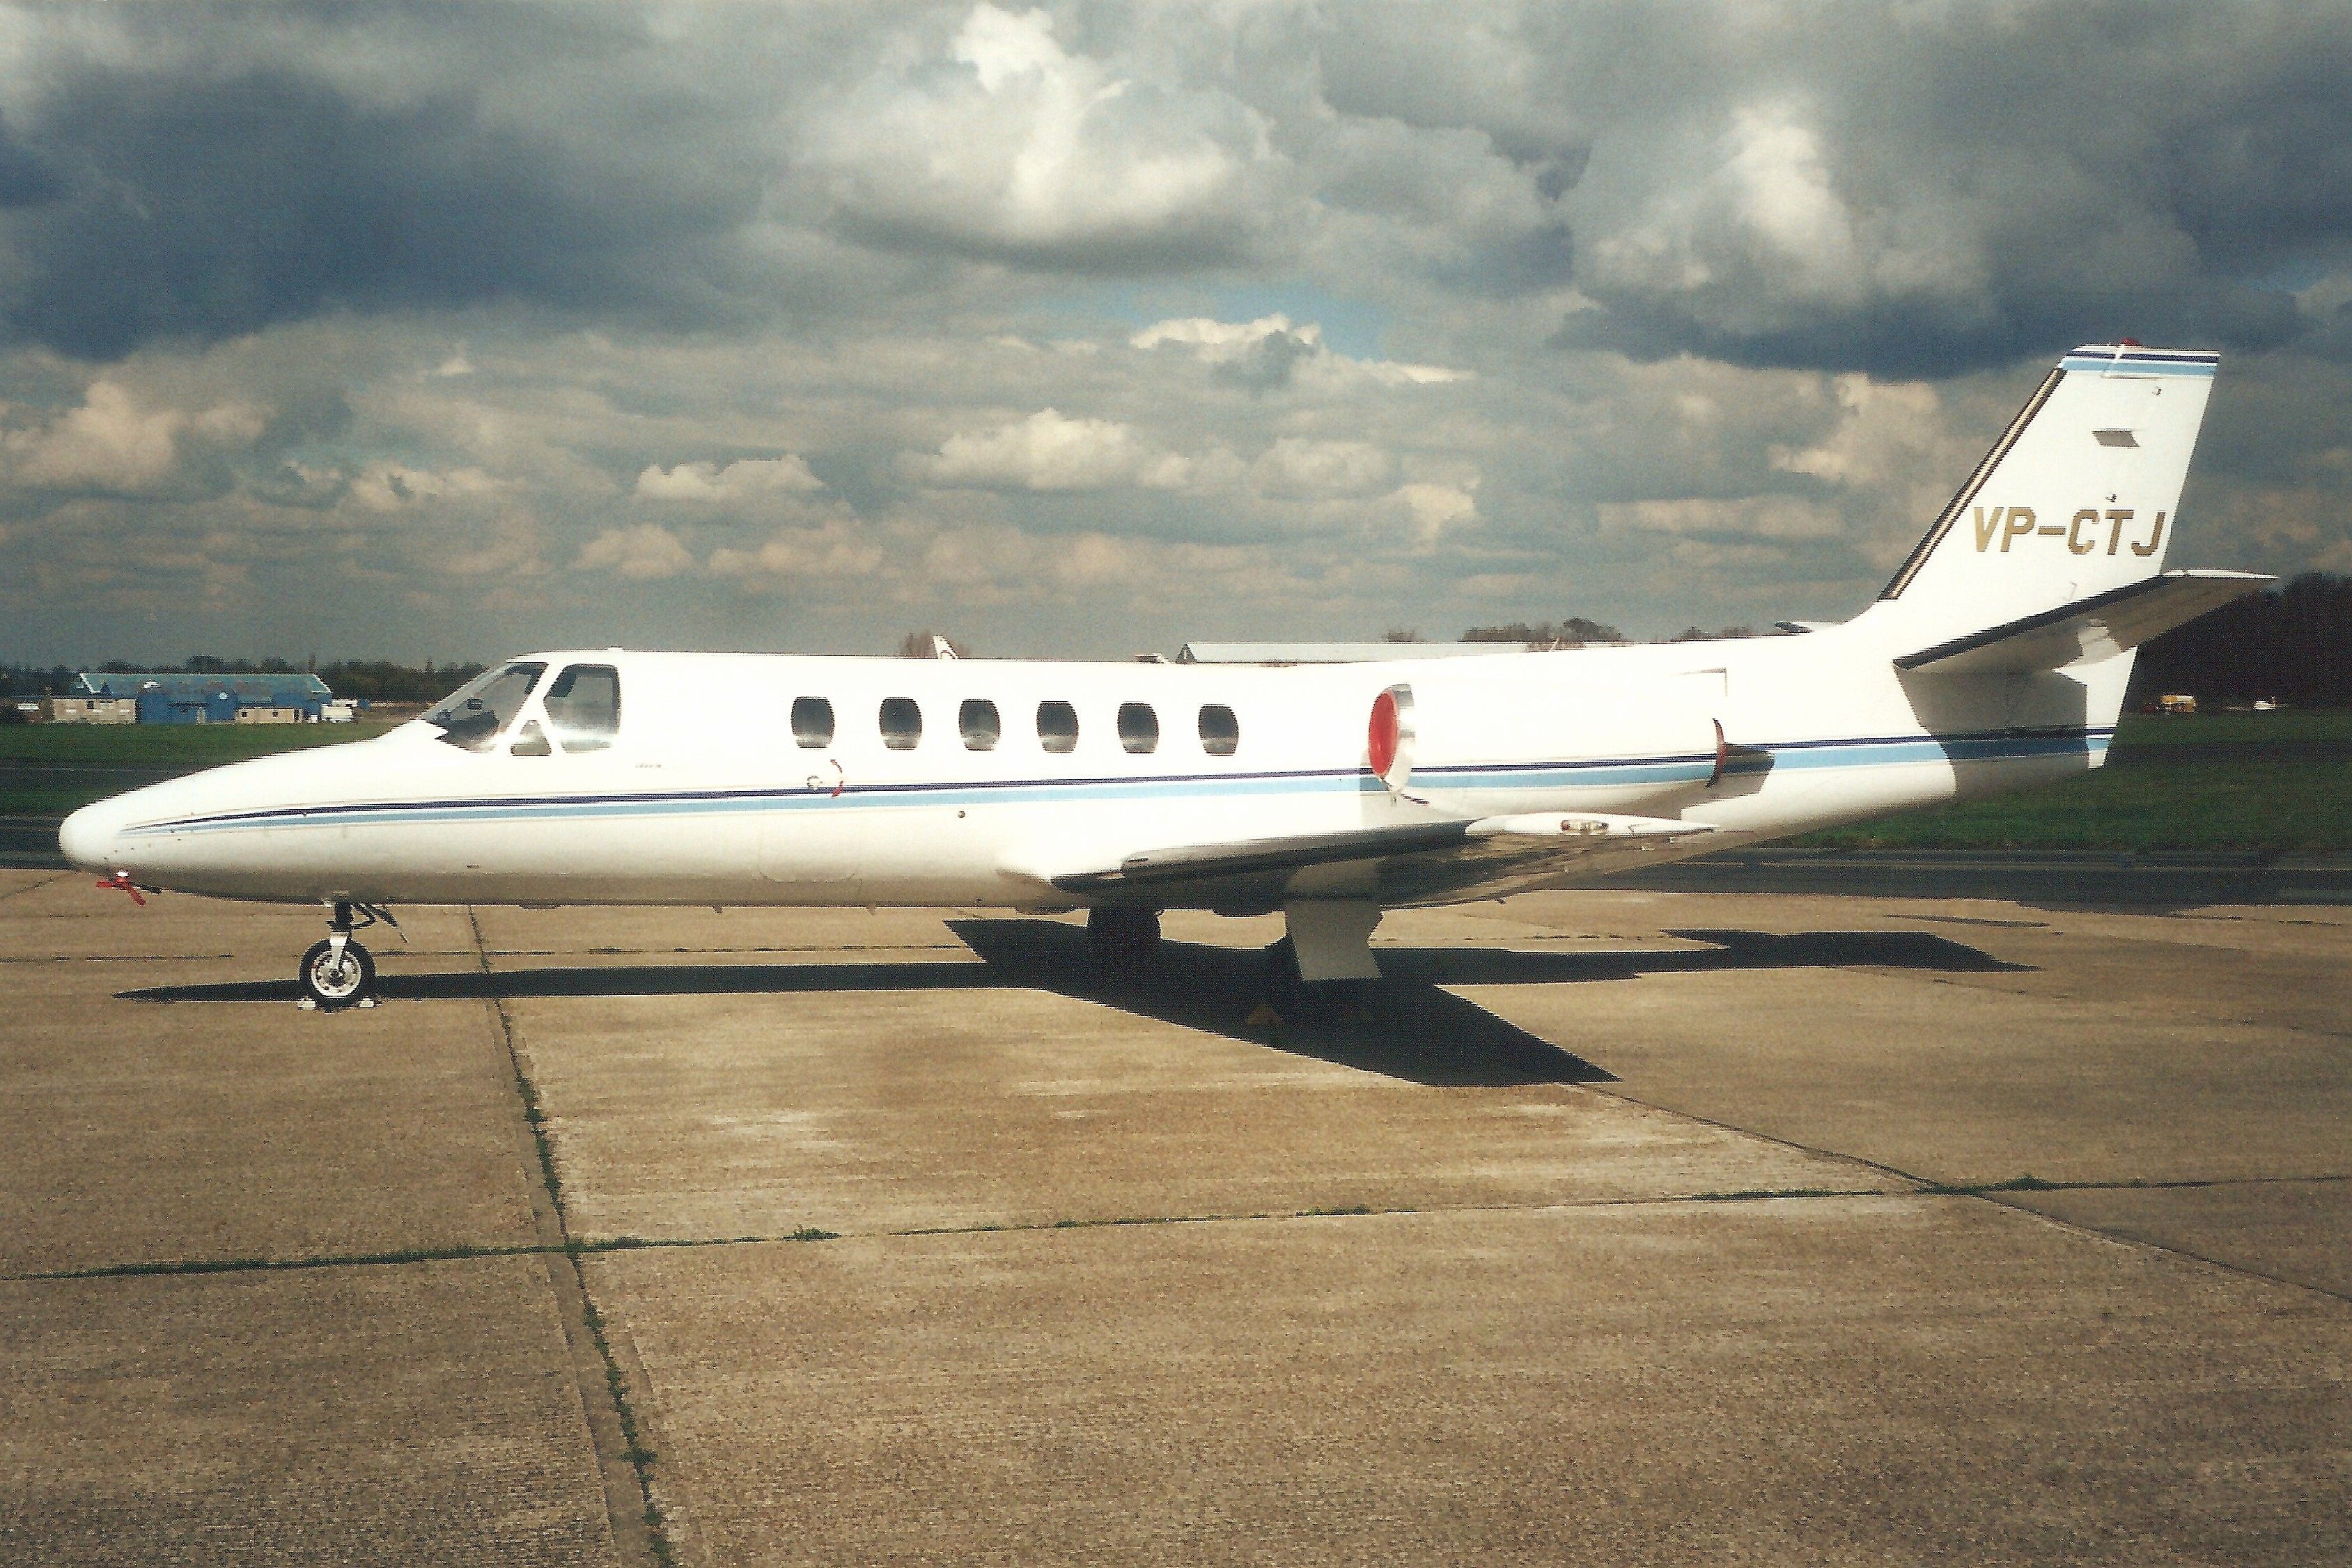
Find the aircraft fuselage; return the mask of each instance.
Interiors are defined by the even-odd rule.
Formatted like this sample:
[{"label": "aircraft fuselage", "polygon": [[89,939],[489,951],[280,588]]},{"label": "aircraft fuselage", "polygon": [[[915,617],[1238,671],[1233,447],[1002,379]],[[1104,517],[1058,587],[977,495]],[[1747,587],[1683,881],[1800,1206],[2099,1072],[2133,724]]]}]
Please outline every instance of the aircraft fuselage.
[{"label": "aircraft fuselage", "polygon": [[[1647,854],[1691,853],[2096,767],[2111,730],[2084,721],[2103,706],[2077,677],[1905,683],[1866,648],[1867,619],[1811,635],[1335,666],[1258,667],[589,652],[543,653],[541,690],[573,664],[617,671],[621,720],[606,745],[583,751],[515,738],[543,719],[537,693],[479,749],[459,748],[420,722],[371,741],[247,762],[122,795],[72,819],[67,852],[149,886],[234,898],[361,902],[1070,906],[1099,900],[1055,893],[1052,873],[1149,846],[1244,841],[1517,813],[1613,812],[1712,824],[1718,832]],[[1366,720],[1375,697],[1395,687],[1411,693],[1403,787],[1392,789],[1370,770]],[[794,737],[794,703],[828,706],[833,733],[818,745]],[[911,702],[920,733],[896,746],[885,736],[883,706]],[[996,734],[965,722],[974,703],[991,705]],[[1614,862],[1552,881],[1607,874]]]}]

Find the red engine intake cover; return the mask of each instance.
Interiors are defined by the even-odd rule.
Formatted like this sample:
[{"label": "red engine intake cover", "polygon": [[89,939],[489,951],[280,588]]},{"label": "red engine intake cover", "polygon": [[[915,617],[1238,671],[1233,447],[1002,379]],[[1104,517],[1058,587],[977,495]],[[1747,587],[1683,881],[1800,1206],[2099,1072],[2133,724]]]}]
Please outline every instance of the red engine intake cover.
[{"label": "red engine intake cover", "polygon": [[1399,742],[1399,719],[1397,705],[1392,691],[1383,690],[1375,698],[1370,710],[1368,735],[1368,750],[1371,771],[1385,779],[1395,763]]}]

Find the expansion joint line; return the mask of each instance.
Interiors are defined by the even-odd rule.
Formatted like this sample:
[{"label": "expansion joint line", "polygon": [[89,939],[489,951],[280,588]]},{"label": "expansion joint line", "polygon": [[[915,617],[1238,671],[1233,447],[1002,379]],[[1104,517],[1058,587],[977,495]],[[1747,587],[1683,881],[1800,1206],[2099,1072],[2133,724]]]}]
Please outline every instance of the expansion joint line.
[{"label": "expansion joint line", "polygon": [[[1979,1201],[2077,1234],[2116,1245],[2138,1248],[2234,1275],[2313,1294],[2336,1302],[2352,1303],[2352,1293],[2290,1278],[2165,1242],[2114,1232],[2046,1213],[2013,1200],[2013,1194],[2031,1191],[2159,1189],[2251,1184],[2214,1181],[2040,1182],[2029,1177],[2008,1181],[1945,1184],[1867,1157],[1814,1145],[1690,1112],[1655,1104],[1624,1091],[1584,1083],[1587,1091],[1659,1113],[1797,1152],[1854,1166],[1909,1185],[1908,1196],[1959,1197]],[[2347,1179],[2336,1174],[2305,1177],[2260,1178],[2285,1183],[2299,1181],[2330,1182]]]},{"label": "expansion joint line", "polygon": [[75,873],[66,873],[50,876],[17,888],[0,893],[0,901],[24,895],[67,880]]},{"label": "expansion joint line", "polygon": [[[608,1517],[618,1550],[660,1565],[674,1563],[677,1557],[652,1486],[655,1454],[644,1444],[625,1375],[603,1317],[593,1298],[571,1231],[561,1178],[536,1087],[519,1046],[506,998],[492,997],[488,1004],[537,1160],[539,1178],[532,1206],[544,1245],[532,1250],[544,1254],[570,1342],[574,1322],[593,1350],[602,1373],[601,1402],[593,1378],[580,1378],[583,1411],[606,1495]],[[468,906],[467,915],[480,972],[490,973],[487,946],[476,910]],[[627,1481],[634,1481],[634,1511],[622,1499]],[[614,1460],[626,1464],[626,1480],[616,1486]]]}]

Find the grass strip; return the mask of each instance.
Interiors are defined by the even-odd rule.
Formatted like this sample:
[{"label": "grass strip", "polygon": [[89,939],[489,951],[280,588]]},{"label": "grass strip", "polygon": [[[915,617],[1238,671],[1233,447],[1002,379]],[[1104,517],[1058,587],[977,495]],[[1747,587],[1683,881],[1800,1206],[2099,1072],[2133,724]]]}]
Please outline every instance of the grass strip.
[{"label": "grass strip", "polygon": [[2000,1180],[1975,1183],[1927,1183],[1917,1189],[1920,1195],[1980,1197],[2019,1192],[2168,1190],[2193,1190],[2224,1186],[2335,1183],[2352,1180],[2352,1176],[2335,1174],[2300,1176],[2152,1179],[2137,1177],[2118,1180],[2054,1180],[2023,1174]]},{"label": "grass strip", "polygon": [[1733,1203],[1786,1199],[1889,1196],[1879,1189],[1840,1189],[1803,1187],[1800,1188],[1759,1188],[1705,1191],[1690,1195],[1685,1201],[1702,1203]]},{"label": "grass strip", "polygon": [[1944,805],[1815,832],[1788,841],[1797,846],[1874,849],[2069,850],[2154,852],[2183,850],[2321,853],[2352,852],[2352,713],[2312,712],[2125,718],[2104,768],[2021,793]]},{"label": "grass strip", "polygon": [[[667,1535],[666,1518],[654,1494],[652,1469],[656,1455],[645,1443],[626,1389],[626,1382],[580,1261],[586,1245],[572,1234],[546,1118],[533,1079],[526,1067],[505,1001],[494,1000],[492,1010],[535,1150],[543,1188],[559,1246],[532,1249],[541,1254],[561,1250],[579,1297],[580,1320],[597,1355],[621,1439],[619,1458],[628,1465],[636,1486],[647,1552],[658,1564],[675,1563],[675,1549]],[[467,909],[478,964],[487,974],[489,961],[475,910]],[[594,1423],[591,1421],[592,1443],[595,1442]]]}]

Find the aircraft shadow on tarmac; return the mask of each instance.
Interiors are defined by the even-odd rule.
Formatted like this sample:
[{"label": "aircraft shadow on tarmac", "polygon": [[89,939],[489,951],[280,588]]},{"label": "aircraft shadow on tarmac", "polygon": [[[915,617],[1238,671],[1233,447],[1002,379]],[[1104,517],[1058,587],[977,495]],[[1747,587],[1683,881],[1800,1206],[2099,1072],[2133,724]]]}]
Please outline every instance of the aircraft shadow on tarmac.
[{"label": "aircraft shadow on tarmac", "polygon": [[[1436,1087],[1612,1082],[1615,1075],[1442,988],[1455,986],[1584,983],[1668,974],[1858,966],[1966,973],[2023,968],[1939,935],[1916,931],[1825,931],[1785,935],[1730,929],[1678,929],[1666,935],[1711,944],[1705,948],[1569,952],[1460,947],[1378,948],[1383,979],[1348,990],[1338,1003],[1275,1021],[1258,1010],[1266,965],[1263,951],[1164,940],[1149,964],[1134,975],[1108,977],[1092,963],[1083,928],[1042,919],[966,919],[948,922],[982,963],[936,962],[587,966],[383,976],[379,989],[386,1000],[815,994],[836,991],[1039,989],[1255,1044]],[[297,994],[291,980],[157,987],[118,993],[124,999],[172,1002],[285,1002]]]}]

